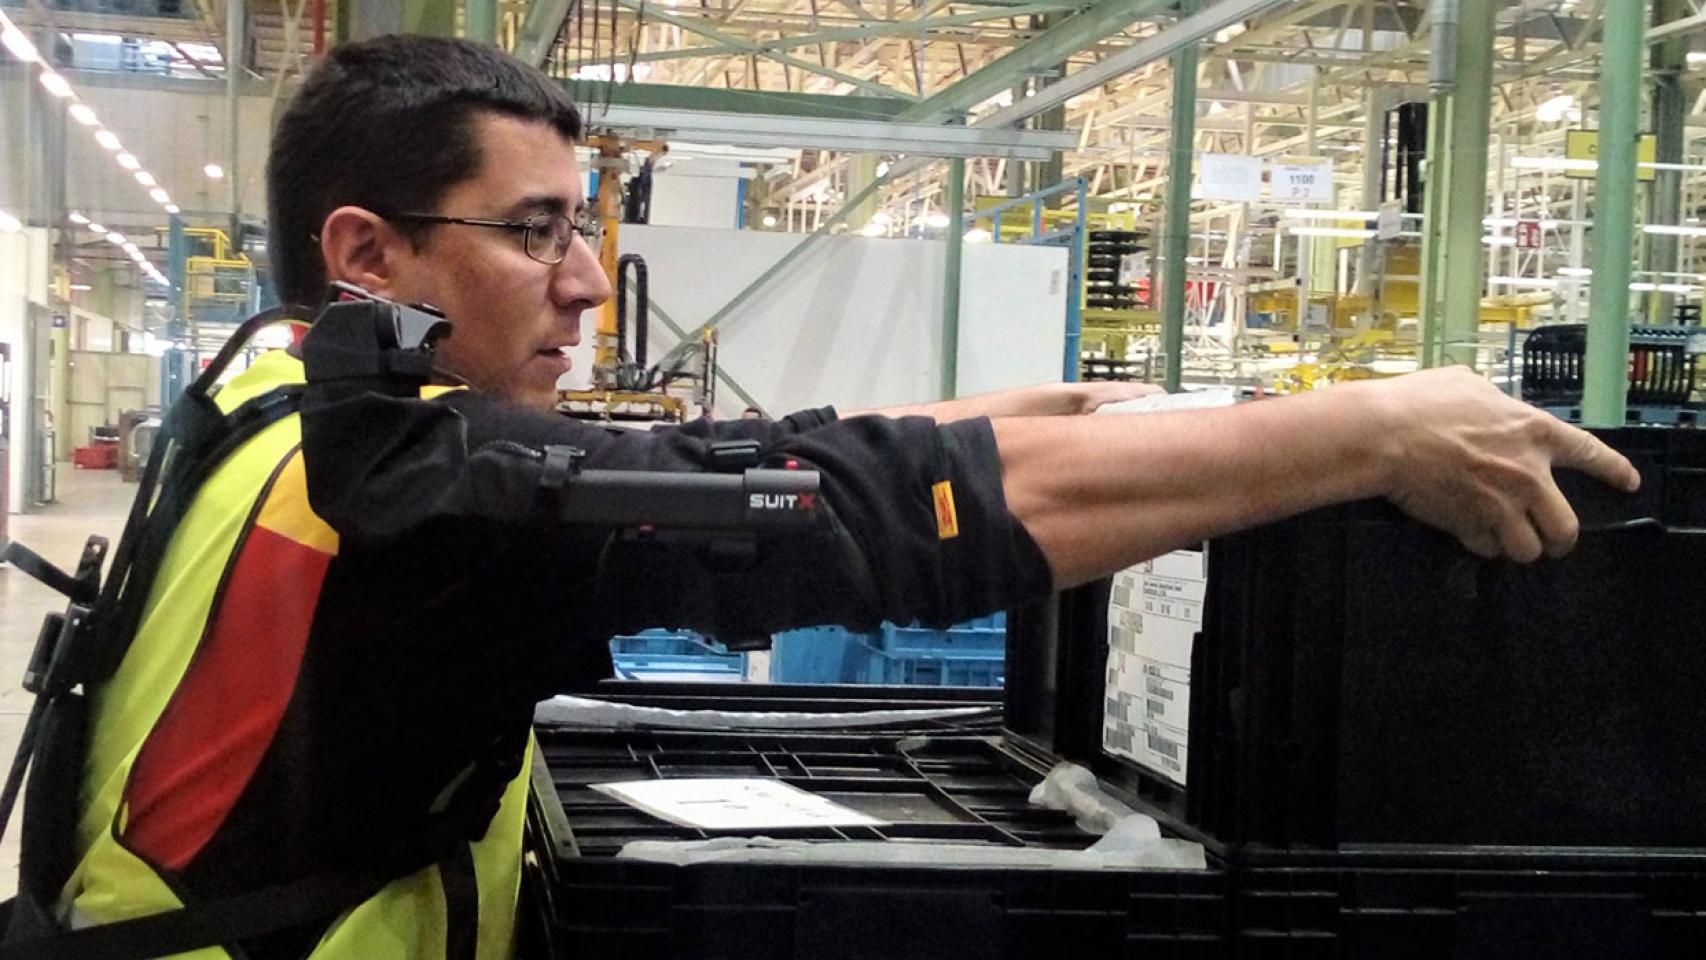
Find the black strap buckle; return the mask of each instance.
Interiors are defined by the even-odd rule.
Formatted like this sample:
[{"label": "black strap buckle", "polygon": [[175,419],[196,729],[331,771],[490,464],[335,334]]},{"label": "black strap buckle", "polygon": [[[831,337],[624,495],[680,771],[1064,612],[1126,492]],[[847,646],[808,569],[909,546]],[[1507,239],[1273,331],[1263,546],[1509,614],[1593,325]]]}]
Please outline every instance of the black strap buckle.
[{"label": "black strap buckle", "polygon": [[0,554],[0,562],[8,562],[75,603],[92,604],[99,594],[99,576],[107,551],[108,541],[105,537],[91,536],[86,543],[75,574],[68,574],[38,554],[18,542],[10,542]]}]

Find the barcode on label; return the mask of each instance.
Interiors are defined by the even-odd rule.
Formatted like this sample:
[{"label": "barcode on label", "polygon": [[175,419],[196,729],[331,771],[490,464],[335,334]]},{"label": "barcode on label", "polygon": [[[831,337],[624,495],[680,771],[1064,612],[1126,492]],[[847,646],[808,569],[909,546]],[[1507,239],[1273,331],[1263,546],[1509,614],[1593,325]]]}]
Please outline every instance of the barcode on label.
[{"label": "barcode on label", "polygon": [[1176,760],[1178,756],[1178,743],[1150,734],[1145,737],[1149,749],[1163,756]]}]

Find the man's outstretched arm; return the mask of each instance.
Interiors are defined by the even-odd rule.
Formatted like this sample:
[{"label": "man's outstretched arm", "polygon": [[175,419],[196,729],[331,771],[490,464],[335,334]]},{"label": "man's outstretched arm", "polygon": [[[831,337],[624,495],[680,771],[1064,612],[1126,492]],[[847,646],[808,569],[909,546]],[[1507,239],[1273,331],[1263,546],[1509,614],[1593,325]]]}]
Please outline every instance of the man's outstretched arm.
[{"label": "man's outstretched arm", "polygon": [[875,409],[842,414],[843,419],[864,415],[878,415],[890,417],[923,416],[945,423],[980,417],[990,418],[1068,416],[1092,413],[1102,405],[1161,392],[1161,388],[1151,384],[1113,381],[1094,381],[1074,383],[1048,383],[941,401]]},{"label": "man's outstretched arm", "polygon": [[1079,583],[1166,551],[1335,502],[1384,496],[1419,520],[1450,532],[1475,553],[1527,562],[1566,551],[1575,543],[1578,521],[1551,477],[1552,466],[1580,469],[1617,488],[1633,491],[1640,478],[1628,461],[1584,432],[1504,395],[1475,374],[1456,368],[1376,382],[1347,384],[1316,392],[1229,408],[1136,416],[995,420],[1007,505],[1047,556],[1057,588]]}]

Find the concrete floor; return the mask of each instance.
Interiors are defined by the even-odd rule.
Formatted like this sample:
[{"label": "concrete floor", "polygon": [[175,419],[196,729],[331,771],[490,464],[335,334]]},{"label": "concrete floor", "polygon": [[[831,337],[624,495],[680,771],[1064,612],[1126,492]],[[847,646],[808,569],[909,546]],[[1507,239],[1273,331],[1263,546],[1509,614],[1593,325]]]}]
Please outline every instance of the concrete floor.
[{"label": "concrete floor", "polygon": [[[59,501],[33,513],[9,517],[9,535],[67,571],[73,569],[86,539],[92,534],[106,535],[115,549],[137,485],[122,482],[116,470],[79,470],[63,462],[57,472]],[[44,614],[64,608],[65,598],[9,565],[0,565],[0,767],[10,767],[32,699],[19,685]],[[15,813],[0,844],[0,897],[10,896],[15,890],[17,878],[19,813]]]}]

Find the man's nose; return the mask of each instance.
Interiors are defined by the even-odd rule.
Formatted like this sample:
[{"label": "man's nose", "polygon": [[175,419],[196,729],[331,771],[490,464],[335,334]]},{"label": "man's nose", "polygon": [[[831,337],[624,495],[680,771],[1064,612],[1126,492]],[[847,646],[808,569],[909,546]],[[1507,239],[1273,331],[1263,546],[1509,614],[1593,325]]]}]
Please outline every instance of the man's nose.
[{"label": "man's nose", "polygon": [[605,274],[594,248],[582,238],[575,236],[563,261],[554,268],[552,287],[556,300],[563,304],[579,301],[595,306],[606,302],[612,295],[610,280]]}]

